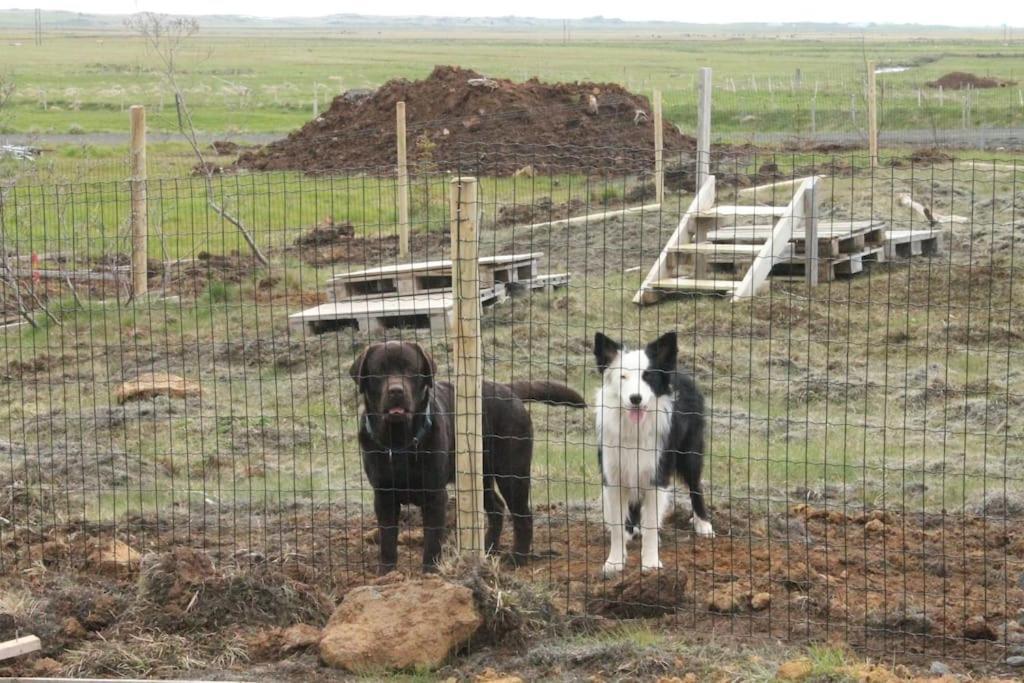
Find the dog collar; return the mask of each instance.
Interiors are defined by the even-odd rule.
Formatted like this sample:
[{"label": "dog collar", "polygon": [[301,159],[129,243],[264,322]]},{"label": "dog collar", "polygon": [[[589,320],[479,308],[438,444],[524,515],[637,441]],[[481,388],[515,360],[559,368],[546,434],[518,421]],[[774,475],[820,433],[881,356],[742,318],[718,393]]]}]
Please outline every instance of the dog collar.
[{"label": "dog collar", "polygon": [[363,418],[363,430],[371,441],[377,446],[383,450],[387,451],[389,460],[391,460],[394,452],[415,451],[431,429],[433,425],[432,410],[432,393],[428,392],[427,396],[428,400],[426,410],[422,413],[423,421],[410,443],[404,447],[397,449],[387,446],[380,442],[375,435],[370,422],[370,413],[364,413]]}]

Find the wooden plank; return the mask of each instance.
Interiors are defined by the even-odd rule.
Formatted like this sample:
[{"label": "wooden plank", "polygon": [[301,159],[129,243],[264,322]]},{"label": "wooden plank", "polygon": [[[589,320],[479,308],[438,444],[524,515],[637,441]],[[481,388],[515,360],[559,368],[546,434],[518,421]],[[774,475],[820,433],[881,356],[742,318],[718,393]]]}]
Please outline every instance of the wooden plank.
[{"label": "wooden plank", "polygon": [[718,205],[710,208],[699,215],[700,218],[746,217],[770,217],[775,218],[784,216],[788,206],[746,205]]},{"label": "wooden plank", "polygon": [[777,190],[782,190],[799,186],[799,185],[810,177],[802,177],[800,178],[791,178],[779,180],[756,186],[738,190],[737,195],[750,194],[755,194],[763,192],[773,192]]},{"label": "wooden plank", "polygon": [[660,205],[664,200],[664,174],[663,151],[663,136],[662,99],[660,90],[655,89],[653,93],[654,137],[655,170],[654,168],[655,182],[656,202]]},{"label": "wooden plank", "polygon": [[732,244],[724,243],[704,242],[702,243],[693,243],[678,245],[668,250],[674,253],[687,254],[701,253],[699,254],[710,255],[755,256],[760,250],[760,245],[746,244]]},{"label": "wooden plank", "polygon": [[699,72],[698,91],[698,107],[695,193],[704,187],[706,179],[710,176],[711,126],[712,90],[712,69],[708,67],[702,67]]},{"label": "wooden plank", "polygon": [[633,299],[633,304],[642,305],[656,302],[659,297],[657,293],[650,290],[649,285],[656,281],[665,279],[670,276],[668,264],[668,259],[671,249],[681,244],[690,243],[690,229],[699,213],[714,205],[715,197],[715,177],[710,174],[695,196],[687,210],[680,219],[676,229],[669,238],[668,242],[644,279],[637,293]]},{"label": "wooden plank", "polygon": [[640,206],[605,210],[589,214],[564,219],[560,219],[510,228],[514,230],[532,230],[545,227],[554,227],[574,225],[580,223],[597,222],[638,212],[653,211],[660,209],[660,203],[656,203]]},{"label": "wooden plank", "polygon": [[0,642],[0,660],[9,659],[40,650],[41,648],[41,643],[39,638],[33,635],[28,635],[16,639]]},{"label": "wooden plank", "polygon": [[766,284],[773,266],[784,253],[791,248],[790,241],[793,236],[795,228],[804,220],[805,208],[805,193],[816,185],[818,178],[813,177],[800,185],[788,206],[788,210],[779,220],[771,236],[764,244],[760,253],[756,256],[753,264],[744,277],[741,284],[737,286],[733,296],[733,301],[737,301],[755,296]]},{"label": "wooden plank", "polygon": [[407,157],[406,112],[405,101],[398,101],[396,105],[397,171],[397,188],[399,247],[399,259],[409,259],[409,191]]},{"label": "wooden plank", "polygon": [[818,222],[818,204],[815,190],[818,183],[811,181],[804,195],[804,237],[806,258],[811,265],[806,271],[806,275],[808,288],[812,288],[818,285],[818,272],[817,265],[819,261]]},{"label": "wooden plank", "polygon": [[146,120],[144,107],[134,104],[130,109],[130,120],[131,126],[130,149],[131,179],[130,183],[131,205],[130,219],[132,239],[132,255],[131,253],[133,298],[138,299],[146,295],[148,288],[148,232],[146,148]]},{"label": "wooden plank", "polygon": [[[360,280],[368,280],[376,277],[397,275],[407,273],[434,271],[446,271],[451,272],[453,262],[449,259],[439,259],[435,260],[397,264],[335,274],[328,282]],[[518,263],[523,263],[543,257],[543,252],[531,252],[521,254],[501,255],[481,257],[479,261],[481,267]]]},{"label": "wooden plank", "polygon": [[732,292],[741,282],[737,280],[727,279],[702,279],[679,277],[659,280],[651,283],[650,287],[657,290],[678,291],[723,292]]},{"label": "wooden plank", "polygon": [[478,235],[479,207],[477,200],[477,179],[467,177],[453,179],[450,186],[451,248],[454,265],[453,289],[452,336],[455,382],[456,505],[458,524],[458,547],[461,553],[482,557],[484,552],[484,526],[482,450],[482,374],[481,370]]}]

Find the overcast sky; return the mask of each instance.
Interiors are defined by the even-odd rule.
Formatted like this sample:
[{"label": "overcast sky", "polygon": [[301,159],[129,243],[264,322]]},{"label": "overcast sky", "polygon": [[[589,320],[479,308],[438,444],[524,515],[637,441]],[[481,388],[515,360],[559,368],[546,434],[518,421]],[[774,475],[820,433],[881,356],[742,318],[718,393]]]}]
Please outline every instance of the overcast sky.
[{"label": "overcast sky", "polygon": [[15,5],[0,5],[108,13],[129,13],[142,10],[186,14],[240,14],[260,16],[317,16],[335,13],[356,13],[386,15],[495,16],[514,14],[518,16],[571,19],[599,15],[630,20],[663,20],[708,23],[737,22],[853,22],[941,24],[959,26],[1024,26],[1024,3],[1019,0],[975,0],[968,4],[927,0],[860,0],[856,2],[768,2],[762,0],[731,0],[727,2],[630,2],[622,0],[565,0],[558,2],[539,0],[516,0],[507,5],[467,0],[436,0],[430,3],[410,0],[383,0],[375,3],[316,0],[264,3],[242,0],[39,0],[23,0]]}]

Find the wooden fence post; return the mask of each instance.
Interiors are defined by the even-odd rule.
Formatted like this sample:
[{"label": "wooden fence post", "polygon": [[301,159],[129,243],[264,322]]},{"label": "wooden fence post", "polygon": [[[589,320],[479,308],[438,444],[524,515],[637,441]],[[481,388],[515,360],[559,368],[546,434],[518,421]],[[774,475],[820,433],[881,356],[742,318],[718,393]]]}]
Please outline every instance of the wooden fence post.
[{"label": "wooden fence post", "polygon": [[462,177],[451,180],[450,193],[451,229],[453,272],[453,330],[452,339],[455,377],[455,428],[458,546],[460,553],[472,553],[482,557],[484,550],[484,521],[482,459],[482,384],[480,342],[480,290],[478,248],[478,224],[477,179],[470,177]]},{"label": "wooden fence post", "polygon": [[396,105],[397,164],[397,192],[399,240],[399,258],[404,259],[409,259],[409,196],[407,154],[406,113],[404,101],[398,101]]},{"label": "wooden fence post", "polygon": [[654,132],[655,160],[655,181],[656,201],[659,205],[663,203],[664,199],[664,172],[663,139],[662,99],[660,90],[654,89],[653,94]]},{"label": "wooden fence post", "polygon": [[144,106],[134,105],[130,107],[131,136],[130,141],[130,159],[131,171],[130,190],[131,198],[132,268],[133,298],[137,300],[148,292],[148,222],[146,188],[147,175],[146,156],[146,127]]},{"label": "wooden fence post", "polygon": [[816,195],[819,178],[812,178],[809,186],[804,196],[805,244],[805,272],[808,288],[812,288],[818,285],[819,252],[818,247],[818,205]]},{"label": "wooden fence post", "polygon": [[877,107],[877,96],[875,66],[875,62],[869,61],[867,64],[867,100],[868,134],[870,164],[872,168],[877,167],[878,163],[878,130]]},{"label": "wooden fence post", "polygon": [[698,109],[696,179],[695,191],[699,191],[704,181],[710,174],[711,101],[712,97],[712,68],[704,67],[700,69],[700,77],[698,89],[699,95]]}]

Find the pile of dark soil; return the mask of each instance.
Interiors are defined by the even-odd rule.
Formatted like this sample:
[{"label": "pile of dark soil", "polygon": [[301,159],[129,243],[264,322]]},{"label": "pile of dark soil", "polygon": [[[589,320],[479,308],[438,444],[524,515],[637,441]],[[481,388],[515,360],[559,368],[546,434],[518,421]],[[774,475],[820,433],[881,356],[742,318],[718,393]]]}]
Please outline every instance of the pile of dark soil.
[{"label": "pile of dark soil", "polygon": [[976,89],[1005,87],[1016,84],[1016,81],[1003,80],[990,77],[982,77],[966,72],[951,72],[936,80],[926,83],[927,86],[936,89],[941,86],[944,90],[956,90],[970,88]]},{"label": "pile of dark soil", "polygon": [[[357,168],[389,174],[396,161],[395,106],[400,100],[406,103],[410,164],[425,170],[470,170],[492,174],[509,174],[529,164],[540,173],[576,171],[628,172],[651,167],[653,160],[652,110],[648,100],[614,84],[578,83],[543,83],[534,78],[523,83],[487,78],[469,69],[438,65],[426,80],[393,79],[373,93],[346,93],[335,98],[329,110],[290,135],[255,152],[241,153],[237,167],[259,170],[299,170],[316,173]],[[695,143],[669,123],[664,124],[665,152],[692,150]]]}]

